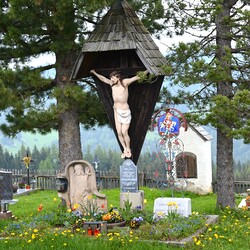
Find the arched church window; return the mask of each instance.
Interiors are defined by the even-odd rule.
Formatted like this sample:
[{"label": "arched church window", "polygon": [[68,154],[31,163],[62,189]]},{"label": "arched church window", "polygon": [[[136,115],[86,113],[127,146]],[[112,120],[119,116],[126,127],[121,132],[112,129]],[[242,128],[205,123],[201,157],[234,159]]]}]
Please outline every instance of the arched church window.
[{"label": "arched church window", "polygon": [[178,154],[176,157],[176,170],[177,178],[197,178],[197,159],[196,155],[190,152],[185,152]]}]

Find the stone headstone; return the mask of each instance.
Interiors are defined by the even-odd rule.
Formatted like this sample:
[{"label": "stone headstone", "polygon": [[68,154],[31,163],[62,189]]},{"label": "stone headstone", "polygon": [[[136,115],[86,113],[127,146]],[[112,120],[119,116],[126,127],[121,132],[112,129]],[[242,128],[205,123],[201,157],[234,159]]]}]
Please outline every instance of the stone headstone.
[{"label": "stone headstone", "polygon": [[131,209],[142,210],[144,209],[144,191],[142,190],[137,190],[139,191],[135,193],[131,192],[121,192],[120,195],[120,208],[126,208],[125,204],[127,201],[130,205],[131,203]]},{"label": "stone headstone", "polygon": [[133,162],[132,160],[128,159],[126,159],[122,165],[120,167],[120,186],[121,192],[130,192],[134,193],[138,192],[138,178],[137,167]]},{"label": "stone headstone", "polygon": [[172,207],[167,205],[171,202],[175,202],[177,205],[176,213],[177,213],[185,217],[189,217],[187,216],[191,215],[191,199],[189,198],[156,198],[154,202],[154,218],[158,214],[160,213],[165,215],[167,216],[169,212],[170,208],[172,213]]},{"label": "stone headstone", "polygon": [[13,195],[12,178],[12,172],[0,171],[0,200],[11,200],[13,199]]},{"label": "stone headstone", "polygon": [[59,197],[64,200],[68,207],[68,208],[72,208],[75,204],[81,204],[76,209],[82,211],[84,207],[86,207],[88,203],[89,197],[96,197],[92,199],[97,204],[95,205],[98,210],[102,210],[107,211],[107,199],[105,194],[99,192],[97,188],[95,170],[93,166],[88,162],[84,160],[74,160],[69,163],[65,168],[64,172],[59,174],[58,176],[56,185]]}]

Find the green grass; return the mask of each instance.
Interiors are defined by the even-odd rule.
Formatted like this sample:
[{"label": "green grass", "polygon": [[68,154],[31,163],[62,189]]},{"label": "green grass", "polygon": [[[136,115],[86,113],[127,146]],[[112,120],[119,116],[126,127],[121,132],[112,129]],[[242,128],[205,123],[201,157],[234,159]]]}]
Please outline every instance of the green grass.
[{"label": "green grass", "polygon": [[[38,219],[48,215],[57,210],[60,202],[56,191],[37,191],[29,195],[17,196],[18,202],[9,207],[16,219],[8,220],[0,220],[0,248],[3,249],[55,249],[100,249],[104,250],[121,249],[160,249],[178,249],[181,247],[168,245],[154,241],[142,241],[136,237],[140,229],[133,231],[125,228],[120,231],[115,231],[106,237],[91,237],[83,236],[81,232],[73,234],[71,228],[59,227],[52,227],[42,219]],[[245,250],[250,244],[250,226],[249,211],[245,211],[229,209],[222,211],[216,210],[216,194],[211,194],[202,196],[191,193],[185,193],[185,198],[191,198],[192,210],[201,214],[219,214],[219,223],[215,225],[206,225],[207,229],[205,233],[193,238],[192,242],[184,247],[186,249],[206,249]],[[159,197],[171,197],[171,190],[160,190],[143,188],[147,202],[144,209],[149,212],[153,211],[154,200]],[[107,197],[109,204],[119,207],[120,193],[119,189],[103,190]],[[175,197],[182,197],[182,193],[175,192]],[[42,204],[42,211],[38,211],[38,207]],[[237,200],[237,204],[240,203],[240,196]]]}]

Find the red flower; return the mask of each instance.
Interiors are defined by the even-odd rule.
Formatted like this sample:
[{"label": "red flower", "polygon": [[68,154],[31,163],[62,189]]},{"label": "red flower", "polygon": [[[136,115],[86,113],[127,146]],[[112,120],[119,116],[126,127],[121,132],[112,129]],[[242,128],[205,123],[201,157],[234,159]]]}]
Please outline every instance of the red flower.
[{"label": "red flower", "polygon": [[40,204],[37,210],[40,212],[41,210],[42,212],[43,207],[43,206],[44,205]]}]

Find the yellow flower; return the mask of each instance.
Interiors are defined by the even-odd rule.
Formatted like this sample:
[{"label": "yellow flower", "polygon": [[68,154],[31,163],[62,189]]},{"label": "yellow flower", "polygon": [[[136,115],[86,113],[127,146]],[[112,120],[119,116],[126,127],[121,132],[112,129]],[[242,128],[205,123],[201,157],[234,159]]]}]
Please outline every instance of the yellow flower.
[{"label": "yellow flower", "polygon": [[79,204],[75,204],[73,207],[74,211],[75,210],[79,207]]},{"label": "yellow flower", "polygon": [[34,229],[34,233],[37,233],[38,231],[38,229]]},{"label": "yellow flower", "polygon": [[196,243],[196,245],[200,245],[201,243],[201,241],[199,239]]},{"label": "yellow flower", "polygon": [[66,210],[70,213],[73,211],[70,209]]},{"label": "yellow flower", "polygon": [[144,199],[144,204],[147,204],[147,199]]},{"label": "yellow flower", "polygon": [[55,203],[57,200],[57,198],[55,196],[53,200],[54,200]]}]

